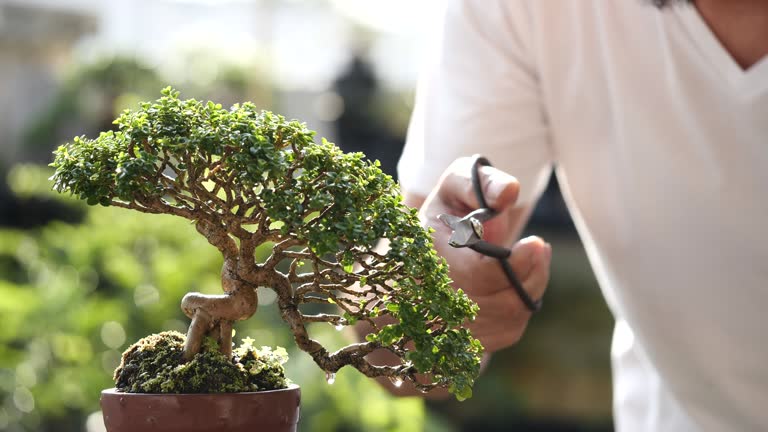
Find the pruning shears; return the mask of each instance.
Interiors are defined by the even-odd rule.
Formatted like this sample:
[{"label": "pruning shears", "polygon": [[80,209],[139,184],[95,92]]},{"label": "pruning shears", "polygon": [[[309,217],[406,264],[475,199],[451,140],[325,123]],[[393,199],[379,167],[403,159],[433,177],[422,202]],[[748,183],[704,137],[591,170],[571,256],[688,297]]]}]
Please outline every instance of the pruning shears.
[{"label": "pruning shears", "polygon": [[449,240],[449,245],[456,248],[467,247],[486,256],[496,258],[500,264],[505,274],[523,303],[531,312],[536,312],[541,308],[542,300],[533,300],[523,287],[507,260],[511,254],[511,250],[488,242],[483,239],[483,223],[497,216],[499,212],[489,207],[483,193],[479,178],[479,166],[492,166],[486,157],[476,155],[472,165],[471,177],[473,189],[480,207],[463,217],[446,214],[439,214],[437,218],[454,231]]}]

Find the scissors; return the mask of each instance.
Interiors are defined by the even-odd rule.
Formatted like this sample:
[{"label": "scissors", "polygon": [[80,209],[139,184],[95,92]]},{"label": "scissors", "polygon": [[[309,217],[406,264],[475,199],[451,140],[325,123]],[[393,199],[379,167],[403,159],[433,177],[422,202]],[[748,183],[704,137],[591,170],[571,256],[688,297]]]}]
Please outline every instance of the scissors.
[{"label": "scissors", "polygon": [[449,245],[456,248],[467,247],[486,256],[496,258],[500,264],[505,274],[523,303],[531,312],[536,312],[541,308],[542,300],[533,300],[523,287],[510,265],[507,259],[511,254],[511,250],[488,242],[483,239],[483,223],[497,216],[499,212],[489,207],[483,193],[479,178],[479,166],[492,166],[486,157],[476,155],[472,164],[471,177],[473,189],[480,207],[463,217],[446,214],[440,214],[437,218],[454,231],[449,240]]}]

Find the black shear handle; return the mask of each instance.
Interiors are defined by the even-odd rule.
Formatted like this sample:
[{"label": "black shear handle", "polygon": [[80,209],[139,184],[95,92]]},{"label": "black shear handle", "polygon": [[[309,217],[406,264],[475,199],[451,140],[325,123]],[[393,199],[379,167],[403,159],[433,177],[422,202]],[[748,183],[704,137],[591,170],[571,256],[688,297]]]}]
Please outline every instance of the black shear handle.
[{"label": "black shear handle", "polygon": [[[481,254],[495,258],[498,260],[505,274],[524,305],[532,312],[537,312],[542,307],[542,300],[533,300],[523,287],[510,265],[507,259],[511,254],[511,250],[481,240],[469,247]],[[489,207],[482,190],[482,186],[479,176],[479,168],[482,166],[492,166],[488,159],[477,154],[473,163],[471,172],[473,189],[480,207],[476,212],[483,215],[477,219],[484,221],[498,215],[497,211]]]},{"label": "black shear handle", "polygon": [[481,240],[476,243],[468,246],[473,250],[483,255],[495,258],[504,260],[510,256],[511,252],[509,249],[498,246],[482,240]]},{"label": "black shear handle", "polygon": [[480,166],[492,166],[489,160],[483,156],[479,155],[475,155],[471,171],[471,178],[474,192],[479,204],[481,210],[490,210],[491,214],[489,218],[496,215],[497,211],[491,208],[486,201],[482,190],[482,186],[479,177],[479,170]]}]

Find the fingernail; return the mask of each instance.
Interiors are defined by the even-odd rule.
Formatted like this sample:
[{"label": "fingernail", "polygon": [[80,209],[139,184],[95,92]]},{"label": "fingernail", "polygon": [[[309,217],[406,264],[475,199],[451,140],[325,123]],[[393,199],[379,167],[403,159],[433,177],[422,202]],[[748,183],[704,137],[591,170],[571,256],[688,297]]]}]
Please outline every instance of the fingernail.
[{"label": "fingernail", "polygon": [[546,244],[545,242],[545,256],[547,260],[551,260],[552,253],[552,249],[551,244],[547,242]]}]

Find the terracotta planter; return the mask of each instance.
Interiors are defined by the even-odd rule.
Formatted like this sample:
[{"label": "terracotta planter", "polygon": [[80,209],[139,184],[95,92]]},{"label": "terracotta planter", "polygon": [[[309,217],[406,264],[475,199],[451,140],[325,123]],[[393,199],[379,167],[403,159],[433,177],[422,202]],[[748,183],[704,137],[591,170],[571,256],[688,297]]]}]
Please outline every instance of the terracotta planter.
[{"label": "terracotta planter", "polygon": [[259,431],[282,432],[296,431],[299,416],[300,388],[293,384],[287,389],[261,392],[210,394],[151,394],[119,393],[114,388],[103,391],[100,399],[105,424],[108,432],[251,432]]}]

